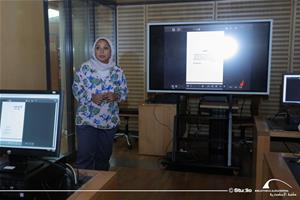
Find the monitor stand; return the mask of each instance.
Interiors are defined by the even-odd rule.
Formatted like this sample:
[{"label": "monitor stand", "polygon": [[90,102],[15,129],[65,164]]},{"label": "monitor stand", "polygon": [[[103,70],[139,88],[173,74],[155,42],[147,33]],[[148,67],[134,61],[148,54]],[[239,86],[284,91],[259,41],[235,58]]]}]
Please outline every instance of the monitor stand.
[{"label": "monitor stand", "polygon": [[0,173],[4,173],[23,174],[27,174],[32,172],[40,168],[44,165],[44,161],[39,161],[31,160],[27,157],[25,156],[21,156],[9,155],[7,161],[1,164],[0,169]]}]

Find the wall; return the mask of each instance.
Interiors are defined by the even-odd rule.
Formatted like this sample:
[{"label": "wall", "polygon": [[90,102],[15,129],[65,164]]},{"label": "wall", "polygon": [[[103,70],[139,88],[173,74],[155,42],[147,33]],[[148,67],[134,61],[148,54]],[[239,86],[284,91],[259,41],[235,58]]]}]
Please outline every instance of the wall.
[{"label": "wall", "polygon": [[43,4],[43,0],[29,0],[19,1],[15,0],[11,1],[5,0],[0,2],[0,78],[0,89],[46,89],[46,75],[45,52],[44,29]]}]

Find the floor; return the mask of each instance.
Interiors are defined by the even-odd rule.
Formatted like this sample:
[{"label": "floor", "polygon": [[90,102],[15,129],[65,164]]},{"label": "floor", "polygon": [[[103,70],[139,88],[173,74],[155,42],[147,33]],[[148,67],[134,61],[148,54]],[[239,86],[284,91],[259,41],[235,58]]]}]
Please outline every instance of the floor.
[{"label": "floor", "polygon": [[[253,189],[253,185],[254,181],[252,177],[252,153],[250,150],[248,145],[240,144],[242,147],[237,153],[242,154],[243,159],[239,160],[240,166],[238,173],[219,173],[219,171],[204,170],[200,170],[197,172],[189,172],[188,170],[180,171],[167,170],[163,164],[164,157],[140,155],[138,153],[138,139],[133,139],[133,149],[128,149],[124,138],[119,138],[115,141],[113,153],[111,160],[111,170],[115,170],[119,172],[119,176],[116,179],[114,184],[119,185],[119,189],[156,189],[163,189],[163,192],[135,192],[133,195],[128,192],[117,194],[117,199],[134,199],[132,196],[138,197],[140,199],[164,199],[168,198],[173,199],[232,199],[249,200],[254,198],[254,193],[247,193],[243,194],[233,193],[222,193],[215,192],[219,190],[232,188]],[[174,193],[167,191],[174,188],[177,189],[177,188],[189,190],[208,190],[208,192],[185,192],[184,194],[176,192]],[[150,179],[156,177],[157,184],[149,183]],[[130,184],[124,186],[125,181],[130,181]],[[104,197],[110,199],[108,195]]]},{"label": "floor", "polygon": [[[166,166],[163,164],[166,158],[158,156],[140,155],[138,152],[138,139],[132,139],[132,149],[128,148],[126,143],[125,138],[119,138],[115,140],[113,154],[111,160],[111,167],[126,167],[135,168],[150,169],[154,170],[159,169],[165,169]],[[252,157],[251,144],[245,144],[237,140],[234,140],[233,157],[236,158],[232,161],[238,165],[240,169],[239,172],[239,176],[245,176],[252,177],[252,172],[250,167],[252,164]],[[198,157],[200,160],[206,157],[207,153],[207,144],[203,143],[202,147],[197,151],[203,153],[201,154],[194,153],[194,156]],[[212,159],[219,159],[215,155]],[[225,150],[221,149],[220,152]]]},{"label": "floor", "polygon": [[162,157],[154,156],[147,156],[139,155],[138,152],[138,140],[136,139],[132,139],[132,149],[128,149],[126,141],[125,139],[120,137],[116,140],[115,140],[113,152],[110,162],[112,168],[124,167],[148,169],[153,170],[161,169],[165,168],[160,164],[163,159]]},{"label": "floor", "polygon": [[[250,189],[255,190],[254,182],[253,153],[252,144],[241,141],[237,137],[233,137],[233,142],[234,146],[233,151],[234,163],[238,165],[238,170],[221,170],[214,168],[205,168],[199,167],[197,171],[188,169],[184,167],[177,170],[170,170],[163,164],[166,159],[164,157],[144,155],[138,154],[138,139],[132,139],[132,149],[128,149],[126,142],[124,138],[119,138],[115,141],[113,153],[111,160],[111,170],[119,171],[112,185],[117,185],[118,189],[129,190],[143,190],[143,192],[122,192],[114,193],[113,197],[107,194],[104,199],[141,199],[145,200],[150,199],[203,199],[208,200],[212,199],[249,200],[254,199],[255,192],[245,193],[233,192],[219,193],[215,191],[224,189],[229,191],[230,188],[243,189]],[[300,141],[291,140],[279,141],[271,141],[271,151],[280,152],[300,152]],[[208,190],[208,192],[172,192],[169,191],[174,189],[199,190]],[[204,152],[209,145],[205,144],[197,151]],[[201,155],[195,154],[200,160],[207,157]],[[156,192],[148,192],[149,189],[154,189]],[[191,149],[191,143],[186,147]],[[223,148],[220,152],[225,151]],[[218,157],[213,157],[217,159]],[[157,192],[158,190],[162,192]]]}]

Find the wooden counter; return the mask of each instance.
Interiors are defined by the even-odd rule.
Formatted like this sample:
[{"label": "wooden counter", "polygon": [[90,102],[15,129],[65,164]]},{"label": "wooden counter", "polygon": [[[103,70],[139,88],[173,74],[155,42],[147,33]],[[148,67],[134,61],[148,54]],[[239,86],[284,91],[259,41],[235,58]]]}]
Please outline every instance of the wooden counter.
[{"label": "wooden counter", "polygon": [[[263,173],[263,181],[264,183],[271,179],[278,179],[283,181],[290,185],[292,188],[289,187],[283,183],[278,181],[274,181],[270,182],[270,189],[284,190],[288,190],[290,194],[294,193],[298,196],[288,196],[288,195],[280,197],[273,199],[291,200],[296,199],[300,199],[300,187],[297,182],[294,176],[290,170],[284,159],[284,157],[293,157],[293,154],[283,153],[279,153],[269,152],[264,155],[264,159],[263,166],[264,164]],[[272,198],[269,193],[263,193],[263,198],[261,199],[268,199]]]},{"label": "wooden counter", "polygon": [[[67,200],[83,200],[81,199],[90,200],[97,200],[102,198],[100,198],[102,194],[101,192],[94,191],[99,190],[103,188],[103,187],[116,173],[117,172],[107,171],[103,171],[85,170],[79,170],[79,175],[82,176],[92,176],[92,178],[83,185],[82,186],[78,192],[73,193]],[[89,192],[83,190],[94,190]],[[84,191],[80,191],[80,190],[82,190]]]},{"label": "wooden counter", "polygon": [[186,172],[182,172],[165,170],[153,170],[137,168],[130,168],[122,167],[117,170],[116,175],[102,188],[105,190],[109,190],[112,192],[103,192],[101,198],[107,200],[203,200],[216,200],[220,199],[241,200],[253,200],[253,193],[245,193],[241,194],[237,193],[231,193],[227,191],[229,187],[247,188],[251,188],[251,177],[241,177],[223,176],[210,174]]},{"label": "wooden counter", "polygon": [[[262,117],[256,117],[255,119],[255,123],[254,144],[254,162],[255,168],[254,166],[255,174],[255,184],[256,188],[262,188],[263,184],[264,184],[263,177],[263,169],[264,167],[263,162],[264,158],[264,154],[270,152],[270,147],[271,137],[275,137],[294,138],[300,138],[300,132],[298,131],[276,131],[270,130],[267,124],[265,119]],[[260,193],[256,193],[256,199],[262,199],[262,194]]]}]

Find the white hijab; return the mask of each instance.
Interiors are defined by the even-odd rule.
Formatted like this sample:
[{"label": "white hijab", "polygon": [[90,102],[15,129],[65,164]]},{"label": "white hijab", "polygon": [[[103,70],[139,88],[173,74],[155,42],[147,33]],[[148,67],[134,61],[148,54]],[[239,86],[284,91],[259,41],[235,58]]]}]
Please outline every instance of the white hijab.
[{"label": "white hijab", "polygon": [[[108,38],[104,37],[98,37],[95,41],[93,45],[92,52],[92,59],[91,57],[90,62],[94,68],[98,71],[105,71],[110,69],[114,67],[115,65],[114,57],[115,53],[112,43]],[[107,64],[102,62],[96,58],[95,51],[96,45],[99,40],[106,40],[108,43],[111,49],[111,56],[108,63]]]}]

